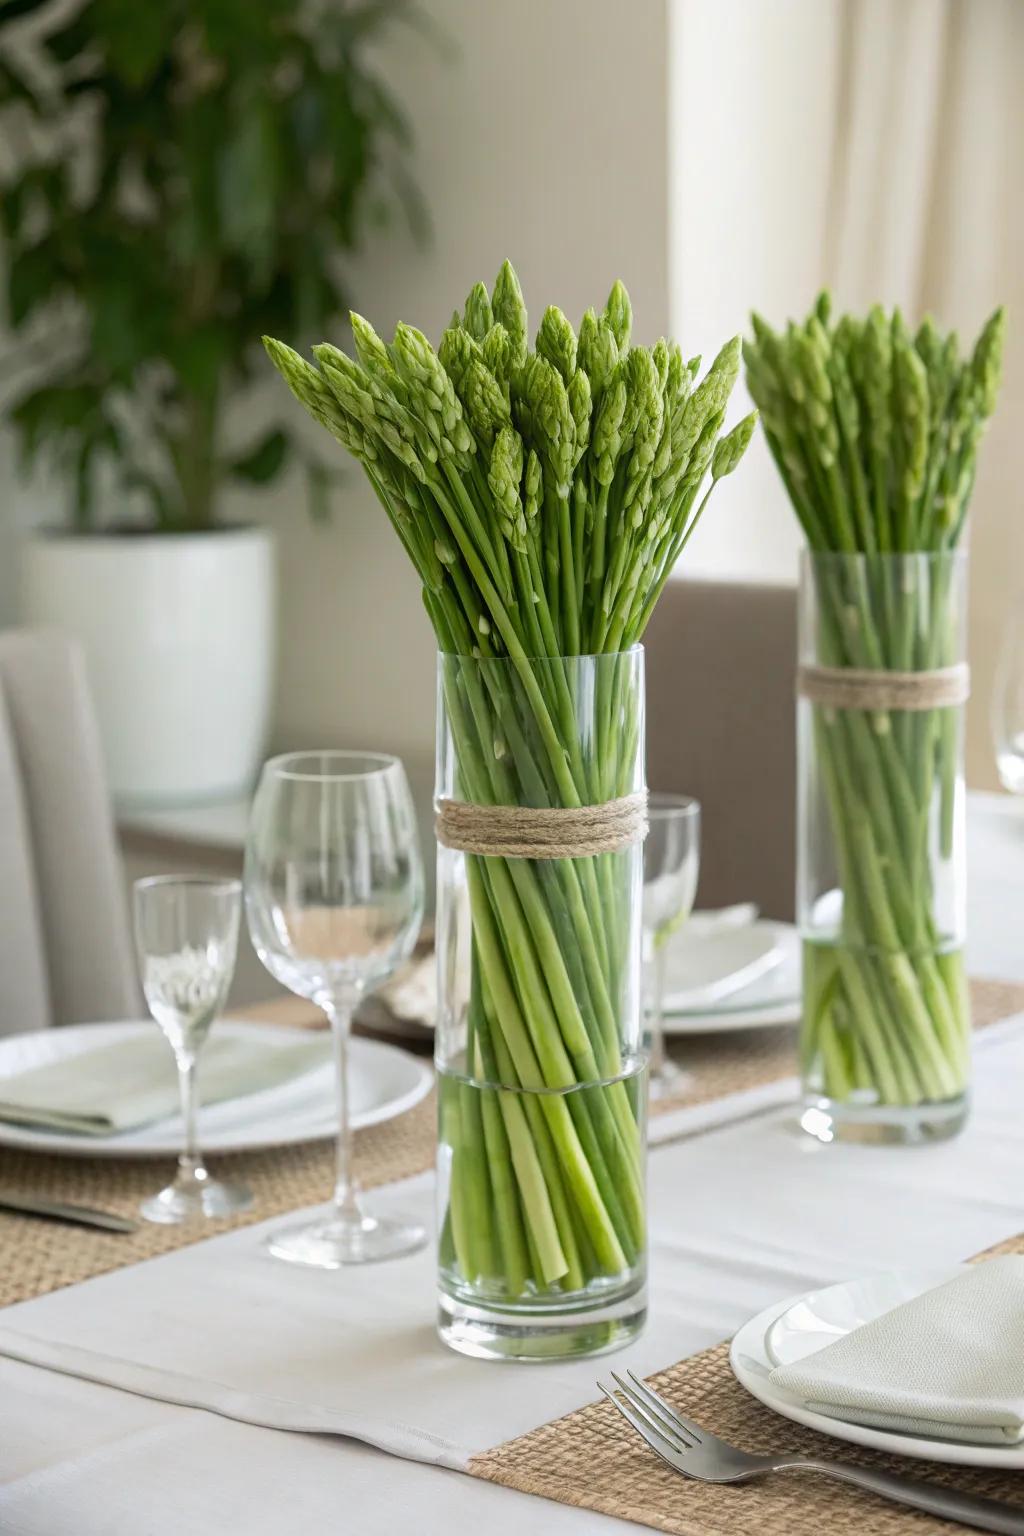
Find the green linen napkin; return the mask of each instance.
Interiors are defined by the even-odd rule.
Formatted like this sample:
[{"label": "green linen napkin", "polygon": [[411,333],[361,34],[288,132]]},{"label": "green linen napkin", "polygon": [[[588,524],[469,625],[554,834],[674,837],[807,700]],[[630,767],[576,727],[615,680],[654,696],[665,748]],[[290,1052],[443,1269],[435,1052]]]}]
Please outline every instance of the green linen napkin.
[{"label": "green linen napkin", "polygon": [[[176,1066],[170,1048],[154,1026],[152,1032],[98,1047],[0,1079],[0,1120],[52,1130],[99,1137],[124,1132],[174,1115],[179,1104]],[[250,1037],[212,1034],[203,1049],[198,1074],[200,1103],[204,1105],[259,1092],[315,1069],[330,1059],[329,1039],[300,1040],[294,1045],[274,1046]]]},{"label": "green linen napkin", "polygon": [[769,1379],[778,1388],[816,1413],[909,1435],[934,1437],[971,1444],[1018,1445],[1024,1440],[1024,1256],[1006,1255],[973,1265],[953,1278],[855,1329],[794,1364],[774,1369]]}]

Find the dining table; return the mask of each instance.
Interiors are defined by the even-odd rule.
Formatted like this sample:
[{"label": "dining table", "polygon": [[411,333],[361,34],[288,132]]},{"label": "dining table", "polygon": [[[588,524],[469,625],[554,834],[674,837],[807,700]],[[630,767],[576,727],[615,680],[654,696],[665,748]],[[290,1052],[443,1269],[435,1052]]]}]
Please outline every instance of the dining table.
[{"label": "dining table", "polygon": [[[796,1068],[753,1080],[652,1116],[649,1167],[650,1311],[644,1334],[615,1356],[538,1364],[474,1361],[447,1351],[434,1334],[434,1255],[431,1249],[389,1263],[325,1273],[276,1263],[261,1246],[272,1216],[21,1299],[0,1310],[0,1536],[278,1536],[289,1531],[513,1536],[533,1522],[548,1535],[660,1530],[785,1536],[809,1529],[927,1532],[948,1527],[891,1507],[838,1485],[826,1518],[814,1501],[813,1481],[788,1481],[786,1498],[767,1499],[757,1484],[724,1491],[690,1483],[685,1515],[657,1501],[671,1474],[639,1441],[625,1440],[596,1384],[626,1366],[642,1376],[674,1368],[680,1394],[728,1371],[720,1344],[767,1305],[810,1288],[907,1266],[949,1268],[1024,1232],[1024,803],[974,791],[967,796],[967,958],[970,977],[1005,983],[1006,1006],[975,1033],[971,1113],[965,1130],[948,1141],[910,1147],[822,1143],[798,1127]],[[433,1175],[422,1168],[377,1185],[377,1205],[433,1221]],[[759,1408],[758,1432],[786,1450],[797,1427]],[[13,1262],[19,1217],[0,1217],[0,1273]],[[684,1068],[695,1043],[676,1043]]]}]

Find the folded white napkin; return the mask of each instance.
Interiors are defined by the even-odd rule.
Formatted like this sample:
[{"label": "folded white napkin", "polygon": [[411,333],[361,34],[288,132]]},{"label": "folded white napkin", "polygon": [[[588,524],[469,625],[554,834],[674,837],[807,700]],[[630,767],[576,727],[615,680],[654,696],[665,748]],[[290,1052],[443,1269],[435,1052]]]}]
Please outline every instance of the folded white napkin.
[{"label": "folded white napkin", "polygon": [[418,1023],[430,1028],[434,1027],[437,1014],[437,961],[432,951],[426,955],[412,960],[374,994],[374,998],[382,1000],[396,1020]]},{"label": "folded white napkin", "polygon": [[1024,1257],[1006,1256],[974,1265],[958,1277],[893,1309],[794,1365],[774,1369],[770,1382],[814,1412],[854,1422],[905,1433],[985,1444],[1014,1444],[1024,1439]]},{"label": "folded white napkin", "polygon": [[[151,1032],[92,1049],[0,1079],[0,1120],[60,1131],[101,1136],[128,1130],[174,1115],[179,1105],[177,1073],[172,1053],[154,1024]],[[280,1046],[249,1037],[212,1034],[200,1056],[198,1076],[200,1103],[207,1104],[256,1093],[317,1068],[330,1058],[330,1042],[322,1037]]]}]

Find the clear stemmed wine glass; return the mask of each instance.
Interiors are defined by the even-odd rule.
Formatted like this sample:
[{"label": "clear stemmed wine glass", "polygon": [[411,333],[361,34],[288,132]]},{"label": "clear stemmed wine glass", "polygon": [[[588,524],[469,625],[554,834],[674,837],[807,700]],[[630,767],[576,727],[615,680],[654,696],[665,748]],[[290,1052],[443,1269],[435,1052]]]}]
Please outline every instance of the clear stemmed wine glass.
[{"label": "clear stemmed wine glass", "polygon": [[413,803],[401,761],[381,753],[312,751],[274,758],[264,766],[250,821],[244,879],[247,918],[253,943],[264,965],[287,989],[315,1002],[329,1017],[334,1040],[339,1100],[337,1171],[332,1212],[325,1218],[284,1228],[267,1239],[270,1252],[285,1260],[325,1268],[392,1257],[418,1248],[427,1238],[421,1225],[364,1212],[353,1173],[347,1063],[351,1016],[361,997],[387,979],[412,951],[423,915],[423,875]]},{"label": "clear stemmed wine glass", "polygon": [[695,799],[679,795],[652,793],[648,801],[648,832],[644,843],[643,952],[646,989],[650,1064],[649,1073],[651,1093],[656,1097],[672,1092],[679,1086],[682,1075],[665,1050],[663,1023],[667,939],[691,913],[696,893],[699,865],[700,805]]},{"label": "clear stemmed wine glass", "polygon": [[203,1043],[226,998],[235,967],[241,904],[241,884],[238,880],[197,877],[157,876],[134,882],[134,927],[144,992],[151,1014],[172,1047],[178,1069],[185,1137],[174,1182],[141,1204],[141,1215],[154,1222],[177,1223],[197,1217],[222,1217],[251,1206],[253,1197],[245,1185],[212,1180],[203,1162],[197,1136],[197,1065]]},{"label": "clear stemmed wine glass", "polygon": [[1018,600],[1010,611],[997,665],[992,697],[991,714],[992,735],[999,777],[1005,788],[1014,793],[1024,793],[1024,600]]}]

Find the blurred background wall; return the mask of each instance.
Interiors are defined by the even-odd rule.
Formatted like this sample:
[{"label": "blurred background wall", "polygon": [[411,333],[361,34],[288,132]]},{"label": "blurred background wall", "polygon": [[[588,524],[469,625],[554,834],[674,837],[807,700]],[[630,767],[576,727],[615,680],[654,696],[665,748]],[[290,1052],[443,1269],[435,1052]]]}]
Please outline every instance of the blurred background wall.
[{"label": "blurred background wall", "polygon": [[[1024,453],[1016,426],[1024,385],[1024,333],[1020,328],[1024,114],[1024,6],[1017,0],[630,0],[424,0],[454,48],[445,58],[410,30],[396,29],[382,46],[381,63],[415,130],[414,169],[434,230],[423,248],[395,230],[370,240],[346,268],[354,303],[383,331],[405,317],[437,337],[457,297],[510,256],[530,302],[558,302],[574,319],[621,275],[631,289],[640,341],[672,329],[687,351],[706,350],[745,325],[752,305],[774,320],[805,311],[821,284],[833,286],[839,307],[898,301],[914,320],[927,308],[971,337],[998,301],[1012,306],[1002,403],[983,453],[974,504],[972,643],[976,685],[970,720],[969,777],[975,785],[995,784],[986,710],[997,646],[1022,560],[1018,486]],[[311,525],[299,476],[289,476],[264,495],[229,493],[224,512],[268,520],[278,532],[281,567],[281,644],[273,733],[276,743],[375,744],[405,754],[417,780],[428,776],[433,734],[432,647],[413,576],[378,508],[354,471],[335,495],[332,526]],[[792,581],[798,529],[759,441],[686,552],[686,576]],[[57,514],[62,493],[45,479],[19,483],[7,439],[0,443],[0,493],[9,514],[0,519],[0,619],[14,613],[13,529]],[[280,407],[278,386],[267,379],[267,411]],[[247,401],[245,429],[263,405]]]}]

